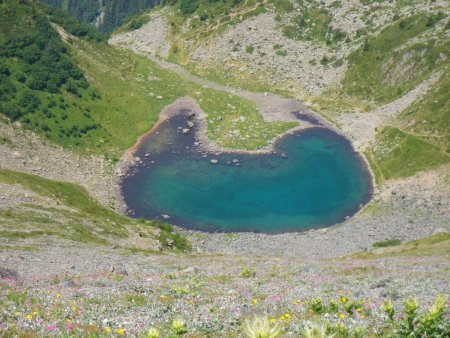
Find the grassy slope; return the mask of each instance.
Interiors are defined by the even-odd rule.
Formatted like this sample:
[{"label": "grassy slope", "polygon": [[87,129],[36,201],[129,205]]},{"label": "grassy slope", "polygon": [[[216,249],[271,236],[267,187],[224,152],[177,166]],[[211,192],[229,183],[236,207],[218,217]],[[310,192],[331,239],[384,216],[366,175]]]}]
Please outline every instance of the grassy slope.
[{"label": "grassy slope", "polygon": [[368,150],[370,158],[378,164],[374,168],[375,173],[381,170],[382,175],[385,179],[411,176],[420,170],[426,170],[450,162],[450,140],[449,131],[450,109],[448,96],[450,88],[450,81],[445,71],[444,73],[434,86],[420,99],[403,111],[396,122],[396,126],[386,126],[379,131],[376,138],[376,145]]},{"label": "grassy slope", "polygon": [[[255,105],[249,101],[227,94],[202,87],[184,80],[171,72],[161,69],[145,58],[136,55],[128,51],[105,45],[100,45],[78,40],[73,45],[72,51],[91,84],[96,87],[102,97],[101,101],[92,102],[92,111],[97,112],[92,117],[107,129],[116,146],[120,152],[132,145],[138,136],[148,130],[158,118],[159,113],[163,107],[182,96],[190,96],[198,100],[199,104],[208,116],[208,136],[222,146],[236,148],[255,149],[266,145],[268,140],[295,125],[291,123],[270,123],[264,122]],[[243,139],[237,138],[226,133],[232,129],[233,121],[239,120],[242,115],[246,118],[246,123],[237,123],[233,128],[250,137]],[[148,76],[157,79],[149,81]]]},{"label": "grassy slope", "polygon": [[[9,73],[8,80],[16,89],[18,98],[24,93],[33,93],[41,102],[34,112],[19,118],[27,127],[66,147],[89,153],[101,153],[114,158],[120,157],[123,151],[132,145],[140,134],[148,130],[158,118],[159,111],[178,97],[188,95],[197,99],[202,107],[208,115],[208,135],[221,146],[255,149],[266,145],[268,141],[280,133],[292,127],[293,123],[265,123],[255,107],[250,101],[212,90],[206,90],[199,86],[183,80],[173,73],[161,69],[146,59],[108,45],[85,39],[69,38],[68,45],[70,59],[79,65],[90,85],[86,88],[78,87],[75,94],[70,92],[65,84],[58,92],[53,93],[46,90],[33,90],[29,88],[28,81],[18,81],[18,75],[23,74],[28,78],[27,65],[18,58],[3,58]],[[30,5],[20,5],[15,8],[24,13],[16,12],[13,17],[31,21]],[[3,38],[7,39],[20,34],[3,28]],[[233,126],[243,137],[237,138],[227,132]],[[245,116],[247,122],[233,125],[233,120],[239,120],[240,116]],[[39,7],[35,6],[34,10],[42,17]],[[30,34],[30,28],[25,28],[23,34]],[[149,81],[148,76],[156,77],[157,80]]]},{"label": "grassy slope", "polygon": [[400,256],[415,257],[429,256],[444,257],[450,257],[450,233],[439,233],[423,239],[411,241],[403,244],[385,247],[381,247],[370,252],[356,253],[350,256],[354,258],[377,259],[384,257],[396,257]]},{"label": "grassy slope", "polygon": [[403,20],[399,20],[381,31],[378,35],[367,39],[366,43],[361,48],[350,55],[348,59],[349,68],[342,82],[344,93],[365,100],[370,100],[378,104],[388,103],[402,96],[421,82],[426,79],[434,72],[444,67],[450,56],[448,49],[448,39],[443,36],[438,40],[430,39],[425,39],[425,42],[406,44],[414,38],[422,38],[445,17],[439,14],[428,16],[421,14],[417,14]]},{"label": "grassy slope", "polygon": [[109,244],[117,244],[129,247],[129,243],[124,242],[129,237],[138,233],[144,238],[160,240],[162,246],[167,246],[166,238],[174,239],[177,248],[181,250],[190,250],[190,243],[179,235],[172,233],[173,229],[168,225],[158,222],[133,220],[105,208],[92,198],[88,194],[84,189],[79,186],[69,183],[63,183],[35,176],[7,170],[0,169],[0,182],[9,185],[19,185],[36,194],[40,198],[53,200],[52,205],[33,203],[23,203],[19,206],[0,209],[0,237],[8,240],[21,239],[45,235],[58,237],[84,243]]}]

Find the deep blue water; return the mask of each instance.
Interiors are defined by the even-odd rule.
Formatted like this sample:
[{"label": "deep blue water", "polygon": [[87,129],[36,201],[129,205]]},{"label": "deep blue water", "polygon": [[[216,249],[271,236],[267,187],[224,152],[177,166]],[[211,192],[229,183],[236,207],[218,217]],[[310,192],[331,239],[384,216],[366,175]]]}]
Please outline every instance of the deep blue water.
[{"label": "deep blue water", "polygon": [[[185,136],[176,128],[186,126],[186,117],[178,116],[161,124],[156,131],[146,138],[136,153],[144,162],[130,170],[132,174],[124,179],[122,186],[124,199],[130,211],[129,216],[152,219],[162,219],[162,214],[171,216],[166,221],[181,227],[206,231],[222,231],[226,232],[249,231],[272,233],[298,231],[332,225],[341,221],[357,212],[361,206],[370,200],[372,189],[371,177],[363,160],[352,148],[348,140],[328,129],[316,127],[285,136],[276,143],[276,154],[256,155],[228,154],[206,154],[193,147],[194,131]],[[210,163],[211,158],[220,161],[216,166]]]}]

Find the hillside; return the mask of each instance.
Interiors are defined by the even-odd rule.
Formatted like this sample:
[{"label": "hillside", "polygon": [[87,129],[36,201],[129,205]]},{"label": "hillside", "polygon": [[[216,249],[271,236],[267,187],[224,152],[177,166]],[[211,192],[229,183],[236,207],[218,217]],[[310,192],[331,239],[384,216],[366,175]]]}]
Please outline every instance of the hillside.
[{"label": "hillside", "polygon": [[159,0],[140,0],[136,1],[112,0],[97,0],[77,1],[71,0],[67,1],[61,0],[39,0],[41,2],[65,11],[82,22],[95,25],[101,32],[110,32],[123,24],[128,19],[140,13],[149,8],[153,7],[159,3]]},{"label": "hillside", "polygon": [[[78,22],[73,15],[90,24],[103,14],[102,31],[109,31],[153,1],[44,1],[63,10],[32,1],[0,0],[0,337],[272,337],[447,337],[450,331],[449,310],[450,207],[449,4],[445,1],[405,1],[189,0],[167,1],[125,23],[110,37],[96,30],[94,25]],[[354,216],[333,227],[273,235],[261,233],[213,233],[185,230],[160,221],[129,218],[124,213],[120,184],[132,165],[143,161],[134,151],[145,133],[181,109],[193,112],[201,133],[199,140],[214,156],[223,151],[255,153],[272,152],[276,140],[286,133],[319,125],[346,137],[371,168],[375,186],[371,201]],[[161,134],[157,148],[169,142]],[[298,119],[295,113],[307,115],[307,120]]]},{"label": "hillside", "polygon": [[[195,74],[221,83],[256,91],[276,92],[305,102],[346,132],[370,159],[378,180],[411,176],[421,170],[449,163],[448,122],[450,115],[446,90],[449,67],[449,8],[447,2],[431,1],[426,4],[422,1],[308,1],[270,0],[266,1],[212,2],[194,0],[192,7],[186,8],[183,1],[171,6],[159,7],[142,16],[151,21],[139,29],[126,33],[119,31],[111,40],[113,44],[121,45],[144,55],[152,54],[180,64]],[[435,92],[442,96],[433,105],[433,110],[426,110],[421,102],[428,102]],[[407,171],[400,163],[407,164]]]}]

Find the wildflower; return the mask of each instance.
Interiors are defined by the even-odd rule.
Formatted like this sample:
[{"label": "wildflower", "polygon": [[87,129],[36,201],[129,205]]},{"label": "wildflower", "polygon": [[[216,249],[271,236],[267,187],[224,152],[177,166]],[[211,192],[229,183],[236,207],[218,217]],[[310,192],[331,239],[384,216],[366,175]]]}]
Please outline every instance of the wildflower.
[{"label": "wildflower", "polygon": [[430,316],[435,317],[439,315],[444,312],[445,312],[445,306],[446,300],[445,296],[441,294],[442,295],[439,295],[437,299],[433,305],[428,312]]},{"label": "wildflower", "polygon": [[343,296],[341,296],[340,299],[341,302],[345,304],[345,302],[346,304],[348,300],[347,297]]},{"label": "wildflower", "polygon": [[158,338],[160,334],[158,330],[155,328],[153,327],[149,329],[147,333],[147,337],[150,338]]},{"label": "wildflower", "polygon": [[122,328],[118,328],[120,329],[117,329],[117,334],[119,335],[123,335],[125,332],[126,331]]},{"label": "wildflower", "polygon": [[111,332],[111,328],[107,327],[105,328],[104,329],[105,333],[110,333]]},{"label": "wildflower", "polygon": [[293,301],[293,305],[296,305],[300,303],[300,300],[298,299],[296,299]]},{"label": "wildflower", "polygon": [[257,299],[253,299],[252,302],[253,305],[256,305],[257,303]]},{"label": "wildflower", "polygon": [[407,312],[410,313],[414,313],[417,309],[419,306],[419,304],[415,299],[409,298],[404,302],[404,306]]},{"label": "wildflower", "polygon": [[52,324],[48,326],[47,329],[48,332],[52,332],[52,331],[56,330],[57,327],[56,324]]},{"label": "wildflower", "polygon": [[183,334],[187,332],[186,325],[185,321],[182,319],[175,319],[172,324],[172,330],[175,334],[179,335]]},{"label": "wildflower", "polygon": [[71,331],[73,328],[73,324],[70,323],[66,325],[66,329],[67,331]]},{"label": "wildflower", "polygon": [[27,320],[32,320],[33,316],[31,314],[27,314],[26,317]]},{"label": "wildflower", "polygon": [[382,309],[388,316],[391,320],[392,320],[395,313],[392,302],[388,300],[385,300],[382,305]]},{"label": "wildflower", "polygon": [[343,313],[339,313],[338,317],[342,319],[345,319],[345,314]]},{"label": "wildflower", "polygon": [[330,338],[334,336],[335,335],[328,335],[326,332],[326,327],[322,325],[315,323],[316,324],[312,324],[309,326],[305,325],[302,330],[302,337],[309,338]]},{"label": "wildflower", "polygon": [[269,322],[272,324],[275,323],[276,319],[274,318],[270,318]]},{"label": "wildflower", "polygon": [[272,326],[270,322],[266,317],[262,318],[255,317],[252,321],[246,321],[244,327],[244,331],[248,338],[273,338],[277,337],[280,333],[280,329],[279,325]]},{"label": "wildflower", "polygon": [[31,314],[36,317],[38,314],[39,313],[35,311]]}]

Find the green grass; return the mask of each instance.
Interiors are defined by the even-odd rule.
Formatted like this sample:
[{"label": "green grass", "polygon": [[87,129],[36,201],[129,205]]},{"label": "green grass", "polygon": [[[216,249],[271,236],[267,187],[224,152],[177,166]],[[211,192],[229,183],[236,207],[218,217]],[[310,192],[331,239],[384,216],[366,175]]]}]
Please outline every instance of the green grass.
[{"label": "green grass", "polygon": [[[311,41],[319,43],[325,43],[328,45],[334,45],[344,40],[348,36],[345,32],[337,28],[334,28],[330,25],[332,21],[332,16],[326,8],[320,7],[309,1],[297,2],[301,10],[300,14],[293,17],[287,25],[283,27],[283,34],[290,39],[307,41]],[[278,10],[280,6],[279,4],[277,8],[277,2],[274,3]],[[293,10],[283,12],[289,13]]]},{"label": "green grass", "polygon": [[450,162],[450,156],[442,151],[440,148],[428,142],[423,138],[405,133],[399,129],[392,127],[385,127],[376,135],[376,146],[371,149],[373,155],[371,159],[377,164],[373,171],[376,172],[378,168],[385,179],[398,178],[411,176],[420,171],[430,169]]},{"label": "green grass", "polygon": [[[73,65],[72,69],[81,69],[84,76],[80,81],[85,84],[72,89],[68,84],[54,90],[38,89],[29,88],[29,67],[24,56],[22,59],[7,56],[0,65],[2,85],[1,91],[12,89],[7,98],[29,110],[27,114],[19,115],[18,120],[26,127],[65,147],[84,153],[103,154],[111,159],[118,159],[126,149],[133,145],[138,137],[151,128],[158,119],[159,112],[166,106],[182,96],[190,96],[197,99],[208,116],[208,135],[221,146],[233,148],[255,149],[265,146],[269,140],[293,126],[291,123],[270,123],[264,122],[255,105],[247,100],[213,90],[206,90],[201,86],[182,79],[176,74],[158,67],[147,59],[109,45],[86,39],[69,38],[66,51],[54,55],[70,60]],[[8,25],[2,23],[0,39],[13,40],[18,36],[50,35],[55,41],[59,38],[56,31],[52,31],[44,14],[39,12],[39,7],[34,8],[38,13],[44,29],[35,32],[31,31],[32,27],[20,26],[20,30],[7,31]],[[2,5],[25,11],[22,16],[15,12],[6,18],[5,22],[19,18],[26,19],[33,23],[31,5],[24,4],[16,5],[9,1]],[[234,127],[241,136],[224,132],[226,127]],[[247,123],[234,125],[232,121],[243,117]],[[46,53],[40,52],[36,56],[46,57]],[[58,48],[65,46],[59,42]],[[27,99],[21,104],[22,97]],[[224,117],[220,122],[216,119]],[[17,53],[22,52],[17,47]]]},{"label": "green grass", "polygon": [[[84,188],[70,183],[64,183],[36,176],[3,169],[0,169],[0,182],[12,185],[19,185],[33,192],[40,197],[49,198],[55,202],[56,206],[41,206],[34,204],[22,204],[13,208],[0,210],[0,237],[7,239],[19,239],[40,237],[44,235],[54,236],[84,243],[107,244],[112,242],[116,244],[125,240],[132,234],[141,233],[143,237],[155,238],[161,241],[161,245],[167,248],[167,238],[174,240],[174,249],[185,252],[191,249],[190,243],[182,236],[174,231],[170,225],[154,221],[134,220],[119,214],[102,206],[87,193]],[[154,233],[158,233],[157,237]]]},{"label": "green grass", "polygon": [[374,247],[378,248],[389,247],[397,246],[401,244],[401,241],[397,239],[390,239],[392,240],[388,240],[374,243],[373,246]]},{"label": "green grass", "polygon": [[434,136],[426,139],[441,147],[444,152],[450,155],[450,123],[450,102],[449,98],[450,88],[450,80],[449,71],[445,70],[442,76],[432,88],[419,100],[415,102],[402,112],[399,118],[403,123],[407,129],[411,132],[423,135],[429,135]]},{"label": "green grass", "polygon": [[[443,35],[438,39],[427,39],[427,43],[416,43],[409,45],[404,45],[412,38],[419,37],[423,34],[429,32],[434,26],[427,25],[430,18],[423,14],[417,14],[403,20],[399,20],[386,28],[374,37],[368,37],[361,48],[351,54],[348,59],[349,68],[342,82],[344,93],[361,99],[374,101],[379,104],[387,103],[403,95],[427,78],[436,70],[442,68],[449,58],[448,41]],[[436,22],[444,19],[443,15],[437,14],[430,17]]]},{"label": "green grass", "polygon": [[[182,96],[190,96],[196,99],[207,114],[208,130],[208,136],[219,145],[232,148],[255,149],[266,145],[268,140],[292,127],[293,123],[269,123],[265,122],[254,104],[247,100],[221,92],[204,88],[198,85],[182,79],[174,73],[161,69],[147,59],[136,55],[128,51],[105,45],[98,45],[83,41],[73,42],[73,50],[88,79],[92,79],[91,85],[97,87],[102,99],[91,103],[95,112],[92,118],[107,130],[109,135],[105,135],[105,142],[113,142],[119,152],[131,146],[139,136],[145,132],[157,121],[159,113],[165,106]],[[235,120],[239,120],[242,115],[247,123],[236,123],[235,127],[244,138],[238,138],[228,133]],[[149,75],[159,80],[148,81]],[[95,145],[101,148],[102,144]]]},{"label": "green grass", "polygon": [[426,238],[412,241],[394,246],[380,247],[376,250],[371,252],[362,252],[351,255],[352,258],[375,259],[394,256],[413,256],[417,257],[424,256],[428,256],[445,257],[450,256],[450,233],[439,233]]}]

